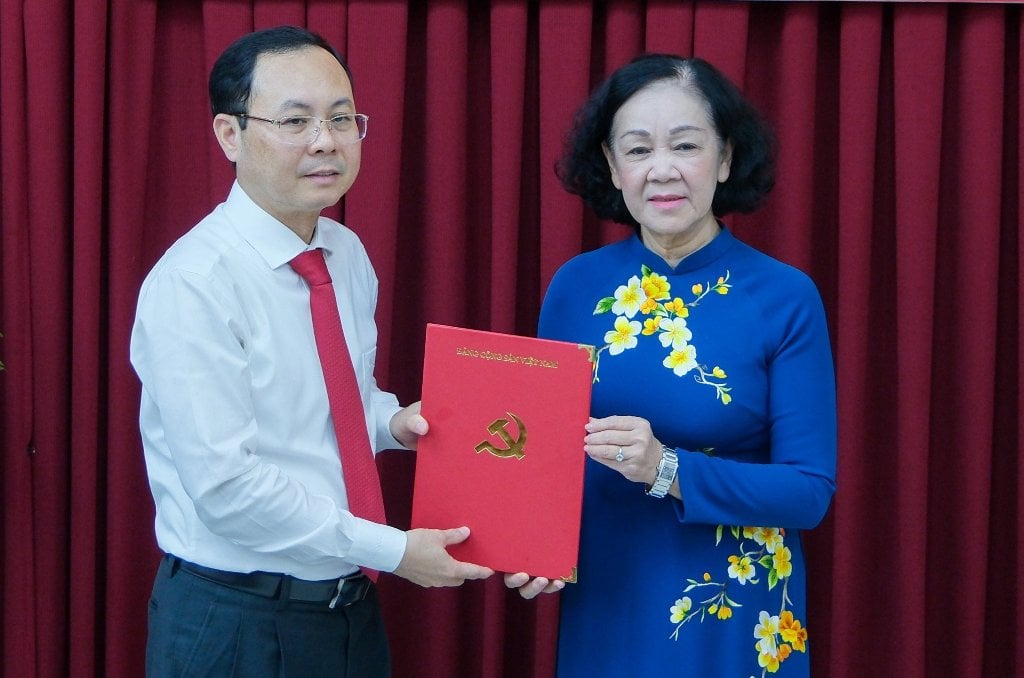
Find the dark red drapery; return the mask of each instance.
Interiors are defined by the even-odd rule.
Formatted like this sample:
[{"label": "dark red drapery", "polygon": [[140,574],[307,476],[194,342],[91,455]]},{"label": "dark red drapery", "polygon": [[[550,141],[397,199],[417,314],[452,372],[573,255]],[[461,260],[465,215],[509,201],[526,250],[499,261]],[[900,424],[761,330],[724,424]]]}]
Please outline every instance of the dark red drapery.
[{"label": "dark red drapery", "polygon": [[[306,24],[336,44],[351,61],[359,109],[372,115],[361,175],[344,205],[332,211],[362,235],[381,279],[379,381],[407,402],[418,397],[424,326],[428,320],[530,335],[546,283],[557,266],[572,255],[623,235],[620,226],[599,223],[559,187],[552,170],[573,113],[597,79],[642,50],[705,56],[737,81],[777,128],[781,146],[779,185],[764,210],[729,222],[739,237],[811,273],[827,303],[836,357],[840,414],[839,488],[829,518],[807,537],[810,566],[810,643],[817,676],[1008,676],[1024,663],[1024,468],[1021,464],[1021,174],[1022,11],[1014,4],[644,1],[585,2],[296,0],[0,0],[0,321],[2,476],[3,673],[9,676],[141,675],[147,595],[156,563],[152,515],[136,425],[138,384],[127,360],[128,335],[140,279],[164,249],[225,195],[233,173],[212,139],[205,85],[209,67],[226,44],[247,30],[282,23]],[[456,590],[423,590],[387,576],[381,586],[398,675],[545,676],[552,672],[557,599],[523,602],[493,579]],[[387,452],[382,467],[391,522],[407,524],[414,455]]]}]

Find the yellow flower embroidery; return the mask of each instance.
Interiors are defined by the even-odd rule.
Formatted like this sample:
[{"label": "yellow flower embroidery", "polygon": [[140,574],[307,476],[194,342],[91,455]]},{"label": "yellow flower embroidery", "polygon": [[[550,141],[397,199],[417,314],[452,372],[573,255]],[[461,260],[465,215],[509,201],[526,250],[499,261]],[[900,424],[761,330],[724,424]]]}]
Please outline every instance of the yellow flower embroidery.
[{"label": "yellow flower embroidery", "polygon": [[637,344],[636,336],[641,332],[641,324],[637,321],[629,321],[623,316],[619,316],[615,322],[613,330],[606,333],[604,339],[609,346],[609,354],[616,355],[628,349],[634,348]]},{"label": "yellow flower embroidery", "polygon": [[[662,346],[670,351],[661,364],[680,377],[692,372],[694,381],[714,388],[717,399],[725,406],[732,402],[731,388],[725,384],[726,371],[716,364],[711,370],[698,361],[697,348],[691,341],[693,335],[686,322],[692,308],[696,308],[711,291],[724,295],[731,286],[728,282],[729,272],[719,277],[715,283],[695,283],[691,289],[695,298],[688,302],[679,297],[671,298],[671,284],[667,277],[656,273],[646,266],[641,266],[641,276],[630,276],[625,284],[617,287],[613,295],[600,299],[592,313],[597,315],[611,312],[615,316],[614,329],[605,333],[605,345],[598,348],[595,353],[593,382],[597,384],[601,352],[608,350],[609,355],[617,355],[638,345],[636,337],[657,335]],[[643,318],[642,325],[631,320],[639,313]]]},{"label": "yellow flower embroidery", "polygon": [[696,359],[696,350],[694,346],[690,345],[686,345],[681,349],[672,351],[669,356],[664,359],[663,365],[671,369],[678,376],[682,376],[697,366]]},{"label": "yellow flower embroidery", "polygon": [[611,309],[613,313],[620,316],[624,315],[629,318],[634,317],[639,310],[642,303],[646,300],[646,296],[640,284],[640,279],[634,275],[628,280],[626,285],[619,286],[616,290],[614,294],[615,301]]},{"label": "yellow flower embroidery", "polygon": [[768,673],[777,673],[780,667],[780,662],[778,656],[777,649],[775,655],[770,654],[767,650],[763,650],[759,647],[759,653],[758,662],[761,667],[765,668]]},{"label": "yellow flower embroidery", "polygon": [[670,609],[670,619],[671,623],[680,623],[686,616],[692,607],[692,600],[688,597],[684,596],[683,598],[677,599]]},{"label": "yellow flower embroidery", "polygon": [[[792,551],[785,543],[786,531],[782,528],[751,526],[735,526],[727,529],[738,542],[738,552],[733,552],[725,558],[727,579],[715,582],[711,572],[704,572],[699,581],[688,577],[684,592],[709,589],[713,592],[702,600],[688,602],[685,615],[676,615],[670,620],[676,625],[669,637],[676,640],[684,625],[696,619],[716,618],[724,622],[732,618],[734,609],[742,607],[737,598],[729,595],[729,585],[758,586],[765,578],[768,591],[781,587],[779,614],[775,615],[766,610],[759,610],[758,621],[753,630],[758,664],[762,669],[761,678],[779,672],[793,652],[806,652],[808,633],[791,609],[792,603],[788,594],[788,581],[793,572]],[[725,532],[725,526],[719,525],[716,529],[715,545],[720,544]],[[760,569],[766,573],[766,578],[758,577]]]},{"label": "yellow flower embroidery", "polygon": [[675,350],[679,350],[686,346],[688,342],[692,337],[692,332],[688,327],[685,319],[677,317],[673,319],[662,318],[659,324],[659,328],[661,332],[659,339],[662,346],[667,348],[671,346]]},{"label": "yellow flower embroidery", "polygon": [[777,672],[779,668],[778,650],[776,640],[778,628],[779,617],[771,616],[765,611],[761,611],[759,615],[759,623],[755,626],[754,635],[757,639],[756,646],[759,654],[757,663],[772,673]]},{"label": "yellow flower embroidery", "polygon": [[754,630],[754,635],[760,645],[765,648],[770,648],[771,654],[775,655],[775,636],[778,632],[778,627],[779,617],[774,617],[764,610],[759,613],[759,621]]},{"label": "yellow flower embroidery", "polygon": [[750,536],[756,543],[766,547],[767,552],[774,552],[777,546],[781,545],[783,540],[779,528],[757,527],[759,528],[753,528]]},{"label": "yellow flower embroidery", "polygon": [[665,311],[681,318],[685,318],[689,316],[689,310],[685,303],[678,297],[664,305]]},{"label": "yellow flower embroidery", "polygon": [[756,574],[750,557],[731,555],[728,559],[730,564],[727,571],[730,577],[738,580],[740,584],[744,584]]},{"label": "yellow flower embroidery", "polygon": [[800,621],[794,618],[792,611],[784,610],[779,618],[779,631],[783,640],[792,645],[792,648],[801,652],[806,652],[807,629],[803,628]]},{"label": "yellow flower embroidery", "polygon": [[772,558],[773,566],[779,577],[789,577],[792,573],[791,552],[789,548],[784,546],[780,543],[776,547]]},{"label": "yellow flower embroidery", "polygon": [[651,272],[644,276],[641,285],[644,291],[649,299],[659,300],[668,298],[670,287],[667,277]]}]

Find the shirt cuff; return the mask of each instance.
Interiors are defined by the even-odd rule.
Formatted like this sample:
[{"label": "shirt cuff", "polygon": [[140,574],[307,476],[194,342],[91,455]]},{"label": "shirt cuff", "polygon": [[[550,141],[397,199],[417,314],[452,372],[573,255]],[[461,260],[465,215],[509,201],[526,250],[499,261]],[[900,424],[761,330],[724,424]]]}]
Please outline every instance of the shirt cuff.
[{"label": "shirt cuff", "polygon": [[346,558],[350,563],[384,572],[393,572],[398,566],[404,556],[407,540],[405,532],[396,528],[355,517],[354,522],[354,530],[352,536],[352,545]]},{"label": "shirt cuff", "polygon": [[381,393],[380,403],[375,401],[373,409],[375,421],[373,423],[374,440],[373,450],[375,454],[379,451],[393,449],[402,450],[407,448],[394,438],[390,430],[390,422],[394,415],[402,409],[394,397],[387,398],[390,394]]}]

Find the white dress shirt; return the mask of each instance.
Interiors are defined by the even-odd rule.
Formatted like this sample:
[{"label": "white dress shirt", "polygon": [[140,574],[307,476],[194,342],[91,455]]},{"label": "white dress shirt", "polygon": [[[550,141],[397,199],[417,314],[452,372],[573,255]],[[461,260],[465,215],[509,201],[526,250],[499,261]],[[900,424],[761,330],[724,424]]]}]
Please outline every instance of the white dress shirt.
[{"label": "white dress shirt", "polygon": [[334,578],[364,567],[393,572],[405,553],[405,532],[355,517],[350,512],[322,370],[314,340],[307,284],[287,263],[305,249],[323,247],[334,285],[347,343],[361,391],[366,416],[343,425],[366,425],[375,450],[401,448],[388,429],[390,418],[400,409],[396,397],[377,388],[373,375],[377,336],[374,320],[378,282],[362,244],[352,230],[321,216],[309,247],[289,229],[257,206],[236,183],[225,201],[170,248],[143,282],[131,342],[131,361],[142,382],[140,424],[150,485],[156,506],[155,530],[160,549],[189,561],[223,570],[279,572],[310,580]]}]

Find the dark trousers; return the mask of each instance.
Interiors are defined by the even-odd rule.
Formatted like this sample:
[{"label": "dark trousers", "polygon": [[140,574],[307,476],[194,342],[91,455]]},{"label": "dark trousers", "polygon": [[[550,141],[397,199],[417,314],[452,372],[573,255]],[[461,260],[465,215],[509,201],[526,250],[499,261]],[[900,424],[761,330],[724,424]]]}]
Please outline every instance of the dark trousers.
[{"label": "dark trousers", "polygon": [[365,599],[347,606],[330,609],[326,603],[306,603],[265,597],[237,590],[196,576],[176,566],[170,558],[163,558],[158,571],[149,605],[146,673],[149,678],[209,677],[268,678],[374,678],[390,676],[390,657],[386,635],[375,587],[371,587]]}]

